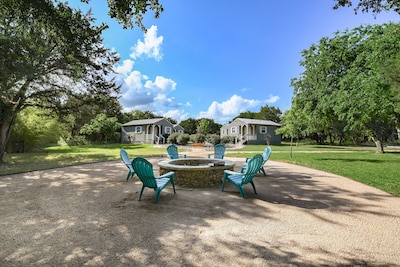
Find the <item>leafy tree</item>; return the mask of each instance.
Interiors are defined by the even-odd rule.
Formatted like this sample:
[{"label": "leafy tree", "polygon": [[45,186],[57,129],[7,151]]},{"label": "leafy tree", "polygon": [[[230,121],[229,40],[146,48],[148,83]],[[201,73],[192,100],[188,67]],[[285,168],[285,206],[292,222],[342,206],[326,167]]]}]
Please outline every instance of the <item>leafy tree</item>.
[{"label": "leafy tree", "polygon": [[182,126],[185,130],[185,133],[191,134],[195,134],[197,130],[197,128],[198,120],[191,118],[187,118],[189,119],[184,120],[179,123],[181,127]]},{"label": "leafy tree", "polygon": [[46,111],[33,107],[28,107],[22,111],[16,120],[15,126],[13,128],[8,147],[8,151],[13,152],[27,152],[36,147],[48,144],[55,144],[62,133],[63,129],[57,120],[57,116]]},{"label": "leafy tree", "polygon": [[215,123],[213,119],[203,118],[201,119],[200,119],[197,125],[197,133],[204,134],[212,134],[219,133],[221,127],[223,126],[219,125],[221,124]]},{"label": "leafy tree", "polygon": [[118,136],[118,131],[121,126],[115,117],[110,118],[103,114],[99,114],[92,120],[91,120],[89,124],[84,124],[80,131],[80,134],[88,136],[94,141],[103,141],[107,142],[110,140],[115,140]]},{"label": "leafy tree", "polygon": [[282,112],[278,107],[265,105],[260,108],[260,110],[255,118],[257,119],[266,120],[270,120],[279,123],[281,119],[280,118],[282,114]]},{"label": "leafy tree", "polygon": [[293,109],[292,116],[286,117],[286,123],[293,124],[294,114],[302,116],[299,122],[300,128],[295,127],[295,132],[302,131],[309,135],[314,134],[325,134],[335,127],[347,132],[361,132],[375,142],[378,152],[383,152],[383,142],[394,127],[396,113],[394,107],[395,102],[390,89],[390,83],[379,71],[400,49],[400,34],[395,34],[400,25],[391,23],[382,25],[369,26],[361,26],[352,30],[347,30],[342,33],[336,33],[333,38],[322,38],[319,43],[302,52],[303,59],[300,63],[305,70],[300,77],[292,80],[292,84],[294,88]]},{"label": "leafy tree", "polygon": [[[400,14],[400,1],[398,0],[359,0],[357,5],[354,9],[355,13],[357,13],[357,11],[361,9],[362,12],[367,12],[372,11],[373,14],[377,14],[383,11],[387,11],[392,10]],[[335,0],[336,4],[334,5],[334,9],[339,9],[337,8],[346,6],[348,7],[352,6],[355,1],[351,0]]]},{"label": "leafy tree", "polygon": [[[163,12],[163,7],[158,0],[106,0],[109,8],[109,17],[117,19],[118,23],[122,24],[124,28],[133,28],[133,24],[132,19],[135,18],[135,24],[141,28],[145,33],[146,29],[142,21],[145,14],[151,9],[154,13],[154,17],[158,18],[161,12]],[[87,3],[91,1],[90,0],[80,0]]]},{"label": "leafy tree", "polygon": [[257,119],[264,120],[270,120],[276,122],[280,122],[280,117],[282,114],[281,110],[277,107],[265,105],[261,107],[259,112],[246,111],[241,113],[232,120],[234,120],[238,118]]},{"label": "leafy tree", "polygon": [[34,1],[14,0],[1,0],[0,5],[0,52],[2,56],[0,63],[0,162],[3,162],[4,151],[18,114],[24,109],[31,106],[47,109],[60,110],[68,99],[82,95],[109,95],[120,92],[113,80],[109,80],[107,76],[113,71],[113,66],[118,60],[117,54],[104,47],[101,36],[102,32],[107,26],[103,24],[99,26],[93,26],[94,19],[88,14],[84,15],[79,11],[72,9],[63,3],[43,0]]}]

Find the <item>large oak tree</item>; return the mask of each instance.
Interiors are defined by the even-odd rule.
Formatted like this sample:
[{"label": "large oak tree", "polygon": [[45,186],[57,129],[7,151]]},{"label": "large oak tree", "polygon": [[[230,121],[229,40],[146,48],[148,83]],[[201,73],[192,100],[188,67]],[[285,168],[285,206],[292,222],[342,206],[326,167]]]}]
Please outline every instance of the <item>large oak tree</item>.
[{"label": "large oak tree", "polygon": [[[309,49],[302,52],[302,58],[300,65],[304,67],[304,71],[299,77],[292,80],[292,85],[294,89],[294,94],[291,114],[297,116],[289,116],[284,120],[288,126],[287,132],[293,135],[297,134],[294,130],[308,135],[317,134],[325,135],[333,130],[351,133],[361,133],[374,141],[378,152],[383,152],[383,142],[394,128],[398,112],[395,108],[397,101],[393,96],[392,83],[382,71],[383,67],[391,64],[400,50],[400,24],[390,23],[385,25],[363,26],[341,33],[337,32],[332,38],[322,38],[317,44],[313,44]],[[299,121],[291,122],[292,118]]]},{"label": "large oak tree", "polygon": [[1,56],[0,65],[0,162],[3,161],[4,152],[18,113],[29,106],[34,106],[47,109],[63,109],[70,98],[78,98],[86,95],[91,96],[110,95],[119,93],[119,88],[112,79],[107,78],[113,72],[113,66],[118,60],[117,55],[103,46],[101,34],[107,25],[94,26],[94,20],[90,14],[84,14],[71,8],[65,4],[51,1],[44,1],[2,0],[0,4],[0,52]]}]

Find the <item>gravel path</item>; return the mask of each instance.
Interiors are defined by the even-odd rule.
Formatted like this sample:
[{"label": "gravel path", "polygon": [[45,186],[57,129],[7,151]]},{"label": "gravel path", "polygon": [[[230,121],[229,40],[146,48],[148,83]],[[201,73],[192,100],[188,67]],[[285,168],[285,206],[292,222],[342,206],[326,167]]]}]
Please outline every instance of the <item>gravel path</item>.
[{"label": "gravel path", "polygon": [[[340,176],[293,165],[271,161],[266,164],[267,178],[260,174],[254,179],[259,195],[254,194],[250,185],[245,186],[247,198],[242,200],[237,189],[228,183],[225,193],[218,188],[189,189],[178,187],[175,196],[171,187],[163,190],[158,204],[154,203],[154,192],[146,188],[141,201],[137,201],[141,186],[137,178],[125,182],[127,170],[120,160],[0,177],[0,266],[345,266],[400,266],[400,199],[381,191]],[[228,158],[237,162],[236,169],[240,169],[243,159]],[[156,162],[166,158],[150,158],[156,168]],[[191,156],[200,156],[192,151]]]}]

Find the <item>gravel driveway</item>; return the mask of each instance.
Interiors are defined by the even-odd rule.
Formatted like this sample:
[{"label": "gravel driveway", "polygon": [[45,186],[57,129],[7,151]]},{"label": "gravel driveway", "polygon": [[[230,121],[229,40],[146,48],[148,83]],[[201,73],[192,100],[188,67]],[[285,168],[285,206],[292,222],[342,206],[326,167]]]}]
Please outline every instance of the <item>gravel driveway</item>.
[{"label": "gravel driveway", "polygon": [[[228,183],[223,193],[218,186],[214,188],[191,189],[178,187],[174,196],[171,186],[163,190],[158,204],[154,204],[155,192],[148,189],[144,191],[142,201],[137,201],[141,186],[137,178],[125,182],[127,169],[119,160],[0,177],[0,266],[345,266],[400,266],[400,199],[381,191],[346,178],[307,168],[271,161],[266,164],[267,178],[260,174],[254,179],[259,195],[253,193],[251,186],[245,186],[247,198],[242,199],[237,189]],[[244,159],[228,158],[237,162],[235,169],[239,170]],[[166,158],[150,158],[156,168],[156,162]]]}]

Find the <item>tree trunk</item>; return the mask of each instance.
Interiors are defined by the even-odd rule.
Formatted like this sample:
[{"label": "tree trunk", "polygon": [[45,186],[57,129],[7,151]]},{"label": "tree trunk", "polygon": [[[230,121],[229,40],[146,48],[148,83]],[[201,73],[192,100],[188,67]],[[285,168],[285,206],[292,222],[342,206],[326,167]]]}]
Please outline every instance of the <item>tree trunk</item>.
[{"label": "tree trunk", "polygon": [[383,142],[378,138],[372,138],[372,139],[374,142],[376,146],[376,153],[384,153]]},{"label": "tree trunk", "polygon": [[1,110],[1,112],[4,114],[0,114],[0,164],[4,163],[3,159],[8,141],[11,134],[12,126],[13,128],[16,119],[16,115],[17,115],[13,110],[12,108],[8,108],[3,106]]}]

